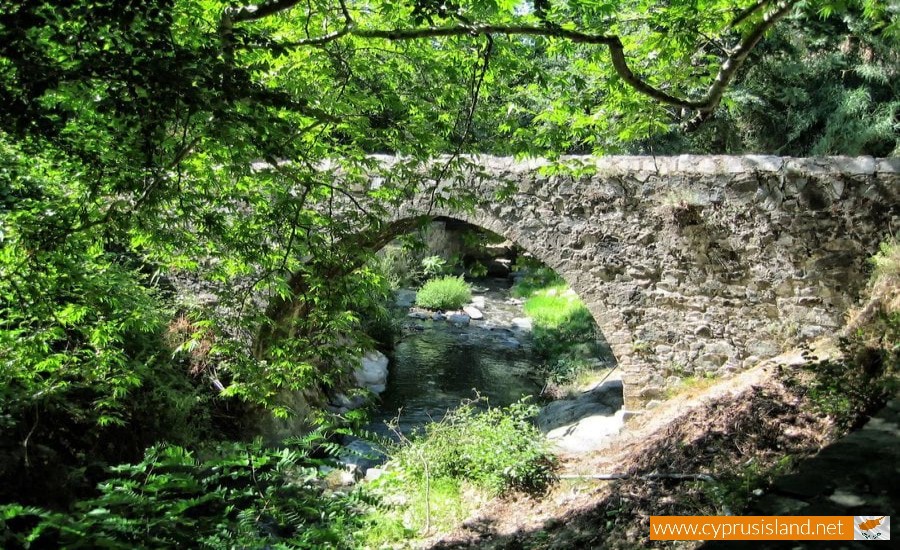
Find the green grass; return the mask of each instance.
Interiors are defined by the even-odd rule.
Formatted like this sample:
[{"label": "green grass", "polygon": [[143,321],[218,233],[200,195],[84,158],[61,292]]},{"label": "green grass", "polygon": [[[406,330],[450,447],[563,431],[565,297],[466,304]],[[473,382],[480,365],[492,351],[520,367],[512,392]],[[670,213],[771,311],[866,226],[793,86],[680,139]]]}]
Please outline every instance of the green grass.
[{"label": "green grass", "polygon": [[720,380],[717,376],[711,373],[704,373],[689,376],[682,378],[678,384],[667,389],[665,394],[665,398],[670,398],[676,395],[695,395],[715,385]]},{"label": "green grass", "polygon": [[447,276],[429,280],[418,292],[416,298],[416,305],[427,309],[444,310],[460,308],[472,300],[471,288],[462,277]]},{"label": "green grass", "polygon": [[533,290],[526,302],[524,308],[526,313],[536,321],[546,326],[558,327],[562,325],[570,323],[573,318],[585,315],[591,316],[581,300],[573,293],[569,289],[565,282]]},{"label": "green grass", "polygon": [[531,297],[534,293],[554,286],[565,285],[565,281],[554,271],[550,268],[533,266],[528,268],[526,276],[521,278],[511,290],[511,294],[516,297],[525,298]]},{"label": "green grass", "polygon": [[596,325],[589,311],[582,301],[563,284],[557,284],[533,292],[524,305],[525,313],[533,319],[533,339],[536,353],[546,358],[551,364],[561,360],[576,359],[587,359],[599,354],[596,335]]},{"label": "green grass", "polygon": [[363,527],[355,534],[359,548],[391,549],[411,547],[416,541],[431,534],[451,531],[469,516],[479,504],[487,499],[486,493],[465,482],[456,479],[442,478],[431,480],[426,487],[426,480],[412,477],[401,470],[396,470],[387,473],[367,486],[367,491],[382,500],[382,504],[370,510],[363,520]]},{"label": "green grass", "polygon": [[401,548],[410,546],[415,540],[437,532],[446,532],[457,526],[481,503],[492,497],[518,491],[534,495],[543,493],[554,480],[555,459],[542,436],[532,421],[538,410],[536,406],[521,402],[502,408],[477,409],[474,402],[465,402],[440,421],[427,424],[424,433],[405,440],[394,449],[384,475],[366,486],[365,490],[381,502],[364,517],[364,527],[355,535],[363,548]]},{"label": "green grass", "polygon": [[524,311],[533,321],[532,333],[535,353],[545,359],[541,373],[543,380],[553,394],[565,394],[590,381],[601,377],[606,369],[598,366],[597,360],[602,354],[602,349],[598,341],[596,323],[587,307],[556,273],[548,268],[531,268],[528,276],[522,278],[512,290],[513,295],[525,297]]}]

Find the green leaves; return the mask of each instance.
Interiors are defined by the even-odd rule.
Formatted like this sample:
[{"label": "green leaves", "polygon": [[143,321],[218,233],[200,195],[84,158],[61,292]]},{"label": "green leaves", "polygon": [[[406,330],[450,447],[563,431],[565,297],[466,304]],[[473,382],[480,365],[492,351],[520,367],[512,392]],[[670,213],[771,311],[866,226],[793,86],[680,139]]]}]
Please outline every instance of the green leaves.
[{"label": "green leaves", "polygon": [[323,493],[317,467],[328,462],[310,455],[328,437],[324,431],[296,440],[283,449],[268,449],[257,444],[225,444],[203,453],[208,457],[201,461],[185,448],[163,445],[148,448],[142,462],[112,467],[112,477],[98,485],[99,496],[77,502],[71,513],[52,512],[16,504],[0,506],[0,542],[39,545],[53,544],[73,548],[143,548],[184,546],[208,548],[239,547],[260,547],[273,544],[294,548],[349,548],[350,528],[358,524],[358,497]]},{"label": "green leaves", "polygon": [[469,481],[494,494],[504,494],[515,490],[534,493],[542,493],[554,479],[554,458],[532,420],[537,415],[538,407],[523,401],[504,408],[478,408],[485,403],[475,402],[464,403],[449,413],[440,421],[427,424],[424,432],[399,448],[392,456],[403,472],[419,479],[429,475],[432,479],[446,478]]}]

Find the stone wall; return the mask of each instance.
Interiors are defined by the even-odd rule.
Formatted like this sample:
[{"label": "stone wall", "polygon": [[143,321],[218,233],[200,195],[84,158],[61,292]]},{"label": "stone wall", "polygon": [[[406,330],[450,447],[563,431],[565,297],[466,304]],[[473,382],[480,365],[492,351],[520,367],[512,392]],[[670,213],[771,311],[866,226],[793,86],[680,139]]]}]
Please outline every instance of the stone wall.
[{"label": "stone wall", "polygon": [[[437,196],[449,196],[463,189],[477,196],[475,209],[460,210],[438,205],[428,208],[429,191],[394,211],[396,222],[423,214],[453,217],[483,227],[512,240],[558,271],[588,305],[622,367],[627,406],[634,409],[662,395],[665,388],[688,374],[733,372],[781,352],[785,347],[840,329],[847,309],[856,302],[868,276],[867,258],[877,250],[878,243],[900,228],[900,159],[846,158],[799,159],[763,156],[681,156],[677,157],[571,157],[565,161],[580,168],[569,174],[548,175],[547,161],[516,162],[507,158],[479,157],[471,159],[479,167],[462,180],[442,184]],[[496,199],[499,191],[507,192],[505,201]]]}]

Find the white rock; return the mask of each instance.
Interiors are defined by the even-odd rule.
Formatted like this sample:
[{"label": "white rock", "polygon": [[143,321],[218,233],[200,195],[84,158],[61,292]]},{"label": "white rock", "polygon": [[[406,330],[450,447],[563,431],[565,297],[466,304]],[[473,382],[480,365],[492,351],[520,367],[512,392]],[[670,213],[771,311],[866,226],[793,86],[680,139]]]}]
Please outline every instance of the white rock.
[{"label": "white rock", "polygon": [[479,309],[473,306],[464,306],[463,310],[470,318],[474,320],[478,320],[483,319],[484,315]]},{"label": "white rock", "polygon": [[359,386],[364,387],[376,393],[382,393],[386,384],[388,372],[388,359],[384,354],[374,349],[361,358],[360,365],[354,372],[354,376]]},{"label": "white rock", "polygon": [[624,410],[619,410],[613,415],[596,415],[583,418],[574,423],[556,428],[547,433],[547,438],[559,448],[568,452],[579,453],[592,451],[601,447],[609,437],[618,433],[624,425]]},{"label": "white rock", "polygon": [[473,305],[478,308],[484,308],[485,306],[485,297],[483,296],[474,296],[472,299],[472,305]]},{"label": "white rock", "polygon": [[518,317],[520,318],[515,318],[511,320],[511,324],[516,327],[522,329],[530,330],[532,327],[532,319],[525,317]]},{"label": "white rock", "polygon": [[381,468],[370,468],[366,471],[365,480],[368,481],[373,481],[381,477],[385,472],[385,470]]}]

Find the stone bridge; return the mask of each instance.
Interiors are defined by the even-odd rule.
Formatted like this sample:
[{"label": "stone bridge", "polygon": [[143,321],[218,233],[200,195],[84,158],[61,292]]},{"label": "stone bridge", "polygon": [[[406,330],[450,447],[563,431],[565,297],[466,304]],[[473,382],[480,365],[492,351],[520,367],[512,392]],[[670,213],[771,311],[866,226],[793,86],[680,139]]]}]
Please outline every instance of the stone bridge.
[{"label": "stone bridge", "polygon": [[566,160],[578,169],[553,175],[546,161],[517,162],[507,158],[472,157],[476,169],[436,189],[438,198],[466,192],[474,197],[474,208],[434,205],[432,192],[424,192],[391,212],[397,233],[408,227],[405,221],[425,215],[453,217],[505,236],[557,271],[587,304],[615,355],[623,375],[627,407],[640,408],[682,377],[707,373],[722,374],[746,368],[803,341],[839,331],[848,308],[858,302],[870,272],[867,261],[883,239],[900,229],[900,158],[786,158],[766,156],[683,156],[675,157],[573,157]]}]

